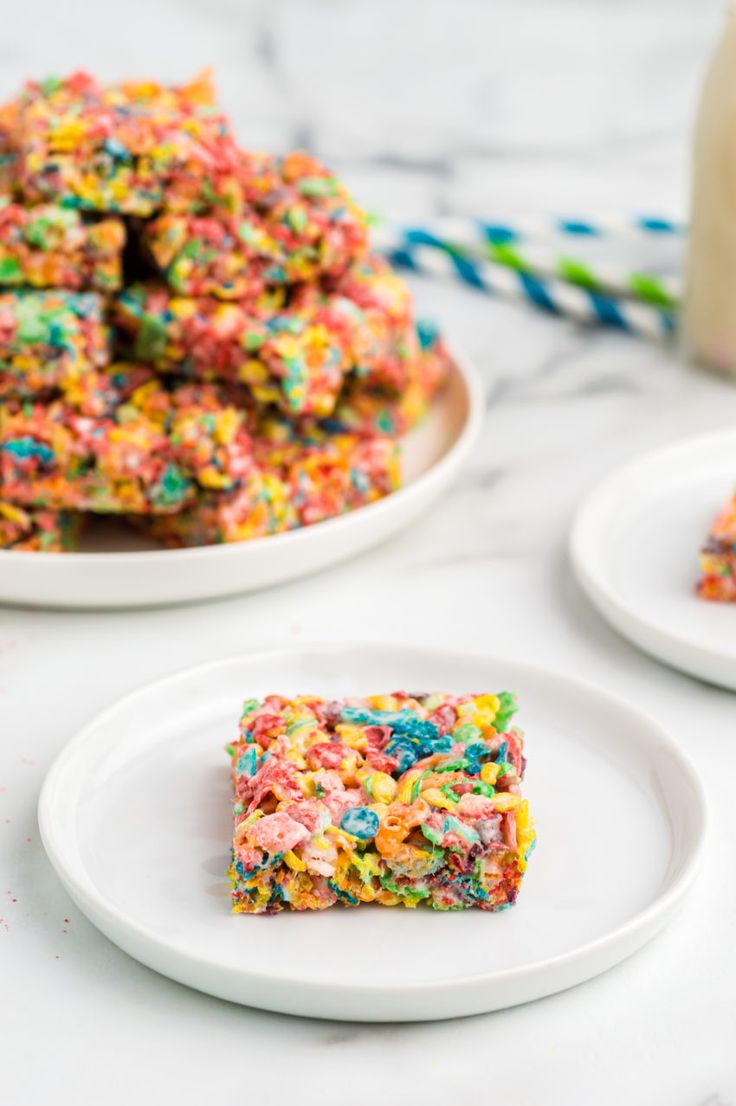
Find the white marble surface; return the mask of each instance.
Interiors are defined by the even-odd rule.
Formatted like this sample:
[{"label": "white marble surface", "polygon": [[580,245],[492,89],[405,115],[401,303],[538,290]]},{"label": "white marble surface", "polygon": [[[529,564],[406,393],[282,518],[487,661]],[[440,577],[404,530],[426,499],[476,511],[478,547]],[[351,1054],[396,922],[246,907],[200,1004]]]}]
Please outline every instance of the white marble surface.
[{"label": "white marble surface", "polygon": [[[80,614],[0,609],[0,970],[2,974],[0,1099],[9,1106],[36,1106],[50,1097],[58,1104],[230,1101],[319,1103],[446,1102],[618,1106],[725,1106],[736,1101],[736,986],[733,786],[736,758],[734,696],[666,670],[619,639],[588,606],[570,576],[563,545],[574,505],[605,471],[653,444],[733,422],[736,388],[681,367],[670,353],[614,334],[588,331],[454,288],[416,282],[417,297],[476,358],[485,376],[489,406],[485,432],[462,478],[435,513],[393,542],[328,574],[254,596],[174,610]],[[454,1022],[382,1027],[310,1022],[241,1009],[188,991],[142,968],[104,940],[71,905],[49,868],[38,838],[34,805],[45,769],[68,737],[94,712],[128,689],[179,667],[267,644],[348,636],[450,643],[532,659],[616,690],[659,718],[690,751],[706,777],[714,824],[705,870],[683,914],[653,945],[609,974],[570,992],[511,1011]],[[0,45],[0,90],[10,92],[21,77],[83,63],[107,76],[149,72],[176,79],[211,61],[243,137],[268,147],[304,142],[337,165],[368,204],[400,217],[446,212],[607,211],[628,208],[682,213],[686,194],[686,151],[695,91],[720,18],[718,0],[650,2],[373,0],[229,0],[61,4],[45,0],[15,6]],[[572,801],[574,773],[565,780]]]}]

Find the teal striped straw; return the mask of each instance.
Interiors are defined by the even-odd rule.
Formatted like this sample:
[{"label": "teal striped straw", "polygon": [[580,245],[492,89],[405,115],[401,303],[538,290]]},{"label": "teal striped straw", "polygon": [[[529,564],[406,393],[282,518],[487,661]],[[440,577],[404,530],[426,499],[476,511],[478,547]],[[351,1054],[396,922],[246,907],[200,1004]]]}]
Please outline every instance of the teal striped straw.
[{"label": "teal striped straw", "polygon": [[683,225],[660,217],[639,217],[630,220],[610,219],[595,222],[554,218],[523,219],[511,224],[464,218],[444,217],[419,225],[404,225],[377,220],[374,232],[375,246],[383,252],[421,246],[443,251],[452,256],[472,260],[488,260],[527,275],[545,280],[556,277],[594,293],[608,297],[625,297],[668,310],[676,308],[680,295],[679,278],[672,274],[632,271],[610,262],[594,264],[567,250],[568,243],[585,239],[672,238],[683,236]]},{"label": "teal striped straw", "polygon": [[544,278],[494,262],[471,258],[420,243],[405,242],[395,248],[381,248],[393,265],[427,276],[450,278],[486,294],[530,302],[548,312],[589,324],[603,324],[639,336],[662,341],[670,338],[675,330],[676,315],[672,310],[654,305],[605,295],[597,291],[570,283],[557,277]]}]

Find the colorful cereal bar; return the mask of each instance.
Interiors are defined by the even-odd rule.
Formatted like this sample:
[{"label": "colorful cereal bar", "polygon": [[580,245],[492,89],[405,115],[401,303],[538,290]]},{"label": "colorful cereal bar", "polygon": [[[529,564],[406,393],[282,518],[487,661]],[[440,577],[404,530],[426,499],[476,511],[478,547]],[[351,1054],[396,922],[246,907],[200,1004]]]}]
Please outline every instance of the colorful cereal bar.
[{"label": "colorful cereal bar", "polygon": [[111,217],[87,223],[78,211],[47,203],[31,208],[0,198],[0,285],[110,292],[120,289],[122,278],[122,253],[125,242],[125,230],[121,219]]},{"label": "colorful cereal bar", "polygon": [[418,352],[416,331],[413,319],[412,300],[409,290],[385,260],[375,255],[369,255],[353,264],[339,279],[325,283],[305,285],[297,292],[293,306],[330,330],[346,332],[349,338],[352,367],[370,385],[399,393],[406,387],[412,363]]},{"label": "colorful cereal bar", "polygon": [[709,535],[700,555],[701,576],[697,589],[698,595],[703,599],[726,602],[736,602],[736,492],[715,518],[711,526]]},{"label": "colorful cereal bar", "polygon": [[92,418],[78,413],[59,400],[48,405],[26,405],[21,409],[5,413],[0,423],[0,480],[4,495],[11,501],[28,506],[98,512],[138,512],[176,510],[194,495],[193,486],[173,459],[170,445],[164,431],[153,421],[138,413],[114,418]]},{"label": "colorful cereal bar", "polygon": [[271,418],[262,423],[252,445],[255,468],[251,476],[232,491],[221,493],[201,493],[195,504],[175,514],[139,520],[146,533],[172,547],[236,542],[269,535],[326,520],[378,500],[400,487],[400,460],[398,445],[389,438],[327,432],[313,425],[308,434],[297,435],[283,420]]},{"label": "colorful cereal bar", "polygon": [[166,87],[150,81],[129,82],[105,87],[83,71],[66,78],[27,83],[19,99],[14,137],[18,153],[15,171],[23,195],[32,203],[50,201],[88,210],[148,216],[165,207],[182,210],[203,209],[215,205],[233,208],[241,192],[237,178],[240,156],[226,120],[216,110],[211,79],[206,72],[182,87]]},{"label": "colorful cereal bar", "polygon": [[260,469],[278,477],[286,485],[289,501],[296,513],[298,525],[305,526],[337,516],[374,502],[398,489],[401,483],[400,452],[396,442],[384,436],[366,436],[343,432],[335,433],[316,426],[297,432],[283,419],[268,419],[261,422],[258,433],[253,440],[254,459]]},{"label": "colorful cereal bar", "polygon": [[5,498],[20,505],[96,512],[161,513],[178,510],[194,499],[197,488],[232,489],[248,476],[253,466],[251,444],[242,413],[231,406],[209,385],[184,385],[169,392],[157,379],[140,380],[140,367],[112,366],[107,401],[118,391],[120,402],[101,415],[89,416],[64,399],[43,404],[8,405],[0,414],[0,480]]},{"label": "colorful cereal bar", "polygon": [[277,283],[292,283],[312,280],[319,276],[340,273],[354,260],[366,252],[368,244],[368,225],[365,213],[355,204],[346,188],[316,159],[303,151],[293,151],[282,157],[250,153],[242,155],[240,176],[245,210],[257,212],[273,245],[277,263],[269,270],[267,281]]},{"label": "colorful cereal bar", "polygon": [[0,499],[0,549],[11,549],[16,551],[49,552],[65,552],[75,549],[80,518],[72,512],[44,510],[28,510]]},{"label": "colorful cereal bar", "polygon": [[420,349],[408,291],[383,260],[371,256],[353,266],[329,288],[318,285],[303,285],[287,302],[279,292],[265,293],[237,303],[222,303],[213,298],[176,297],[160,285],[141,283],[125,289],[115,302],[115,321],[131,345],[134,359],[153,363],[160,370],[247,385],[257,402],[274,405],[293,416],[308,414],[325,417],[332,413],[346,375],[351,371],[363,378],[368,386],[399,394],[408,387]]},{"label": "colorful cereal bar", "polygon": [[[166,414],[164,424],[175,461],[196,484],[198,490],[225,492],[238,487],[249,480],[254,470],[253,442],[249,430],[250,413],[234,406],[217,386],[205,383],[184,382],[174,385],[167,394],[168,405],[161,405]],[[157,382],[146,387],[156,394],[162,385]],[[148,399],[144,396],[142,402],[143,410],[149,410]]]},{"label": "colorful cereal bar", "polygon": [[417,322],[417,331],[420,347],[418,352],[407,367],[407,377],[403,387],[398,393],[393,389],[374,385],[357,375],[350,378],[340,397],[330,423],[354,432],[386,434],[395,437],[403,436],[423,421],[428,414],[431,402],[444,386],[450,374],[452,359],[436,329],[427,322]]},{"label": "colorful cereal bar", "polygon": [[333,701],[307,695],[291,700],[274,695],[244,703],[239,740],[227,749],[231,759],[234,806],[231,877],[233,911],[252,913],[322,909],[339,902],[353,906],[365,902],[413,907],[423,902],[441,911],[474,907],[498,911],[515,903],[535,836],[526,801],[519,794],[525,765],[522,733],[509,724],[517,704],[509,693],[455,696],[442,693],[408,695],[399,693]]},{"label": "colorful cereal bar", "polygon": [[114,321],[130,343],[133,359],[152,363],[160,371],[245,385],[261,404],[274,404],[289,413],[327,415],[332,411],[350,363],[350,352],[344,331],[312,320],[309,314],[279,307],[281,297],[266,295],[251,303],[228,303],[209,298],[194,299],[172,296],[164,287],[152,284],[137,284],[125,289],[115,302]]},{"label": "colorful cereal bar", "polygon": [[264,290],[270,244],[265,234],[252,217],[209,214],[184,214],[165,212],[141,226],[141,241],[174,293],[189,297],[212,296],[225,300],[252,300]]},{"label": "colorful cereal bar", "polygon": [[288,497],[288,490],[282,479],[257,469],[239,486],[230,492],[201,492],[194,504],[175,514],[131,517],[129,521],[148,536],[171,548],[198,546],[246,541],[271,535],[292,529],[297,525],[296,513]]},{"label": "colorful cereal bar", "polygon": [[115,362],[103,368],[91,371],[76,378],[64,380],[50,399],[59,399],[80,414],[92,416],[114,415],[116,409],[127,402],[133,394],[142,386],[157,380],[156,374],[150,366],[121,362]]},{"label": "colorful cereal bar", "polygon": [[19,290],[0,294],[0,398],[34,398],[80,380],[84,375],[109,362],[108,331],[103,321],[103,306],[101,298],[96,293],[75,293],[64,291],[33,291]]},{"label": "colorful cereal bar", "polygon": [[338,274],[367,250],[367,219],[342,187],[318,161],[301,151],[279,158],[245,153],[242,160],[243,208],[234,213],[182,214],[164,213],[142,227],[143,240],[175,293],[189,296],[213,295],[227,300],[253,296],[264,285],[302,282],[328,274]]}]

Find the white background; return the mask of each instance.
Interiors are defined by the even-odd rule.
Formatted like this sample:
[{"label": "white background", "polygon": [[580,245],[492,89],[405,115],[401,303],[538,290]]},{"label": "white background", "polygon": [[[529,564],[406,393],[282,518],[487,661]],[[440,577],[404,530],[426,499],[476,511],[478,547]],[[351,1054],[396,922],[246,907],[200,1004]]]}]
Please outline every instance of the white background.
[{"label": "white background", "polygon": [[[455,487],[433,514],[389,544],[327,574],[254,596],[173,610],[80,614],[0,610],[0,842],[1,1100],[9,1106],[36,1106],[49,1097],[59,1104],[252,1101],[260,1106],[284,1103],[448,1102],[681,1106],[736,1102],[732,1047],[736,1025],[736,973],[733,781],[736,776],[736,715],[733,696],[662,668],[619,639],[588,606],[570,576],[563,543],[575,504],[609,468],[660,442],[734,422],[736,389],[683,367],[670,353],[612,333],[591,332],[458,289],[416,282],[418,302],[470,349],[484,373],[489,409],[483,438]],[[587,677],[629,698],[666,724],[699,764],[713,803],[713,829],[705,871],[683,915],[653,945],[608,975],[566,994],[496,1015],[439,1024],[375,1027],[302,1021],[239,1008],[187,991],[139,966],[102,939],[71,905],[49,868],[38,839],[34,807],[44,771],[67,738],[98,709],[136,685],[186,665],[269,644],[339,638],[403,639],[506,653]],[[306,143],[340,170],[368,206],[408,219],[448,211],[502,216],[549,211],[592,215],[622,209],[685,213],[688,139],[697,88],[719,25],[720,2],[659,2],[354,0],[67,3],[14,4],[0,35],[0,84],[7,95],[23,77],[85,65],[106,77],[150,75],[182,80],[202,63],[211,63],[242,139],[269,148]],[[575,766],[565,765],[561,797],[575,804]]]}]

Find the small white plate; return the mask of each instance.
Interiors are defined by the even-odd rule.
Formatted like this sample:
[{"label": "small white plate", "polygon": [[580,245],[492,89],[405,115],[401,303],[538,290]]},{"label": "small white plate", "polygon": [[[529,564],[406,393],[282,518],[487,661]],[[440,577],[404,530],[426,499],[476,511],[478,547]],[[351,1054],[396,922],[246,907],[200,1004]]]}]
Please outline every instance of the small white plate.
[{"label": "small white plate", "polygon": [[715,514],[725,504],[736,483],[736,430],[730,429],[686,439],[637,459],[606,478],[584,502],[575,519],[570,538],[571,557],[578,580],[594,604],[618,631],[661,661],[710,682],[736,690],[736,605],[701,600],[694,593],[699,574],[698,555]]},{"label": "small white plate", "polygon": [[[605,970],[642,946],[671,918],[693,880],[703,846],[707,810],[701,784],[680,749],[657,724],[623,702],[592,687],[517,662],[385,644],[316,646],[224,660],[156,682],[124,699],[93,721],[67,745],[47,776],[38,808],[42,837],[53,866],[80,909],[115,943],[151,968],[195,988],[240,1003],[288,1013],[336,1019],[382,1021],[441,1019],[508,1007],[567,988]],[[264,917],[231,914],[226,876],[231,828],[229,765],[222,746],[235,735],[242,699],[274,692],[339,696],[396,690],[516,690],[521,702],[520,723],[527,732],[527,792],[537,824],[538,843],[515,907],[499,914],[362,907]]]},{"label": "small white plate", "polygon": [[484,410],[482,386],[474,368],[465,360],[455,360],[448,385],[434,403],[428,419],[403,441],[404,487],[383,500],[334,519],[295,531],[242,543],[172,550],[156,549],[112,518],[96,528],[84,552],[60,554],[0,550],[0,602],[62,608],[147,606],[191,601],[260,589],[316,571],[372,547],[408,525],[440,495],[459,470],[479,430]]}]

